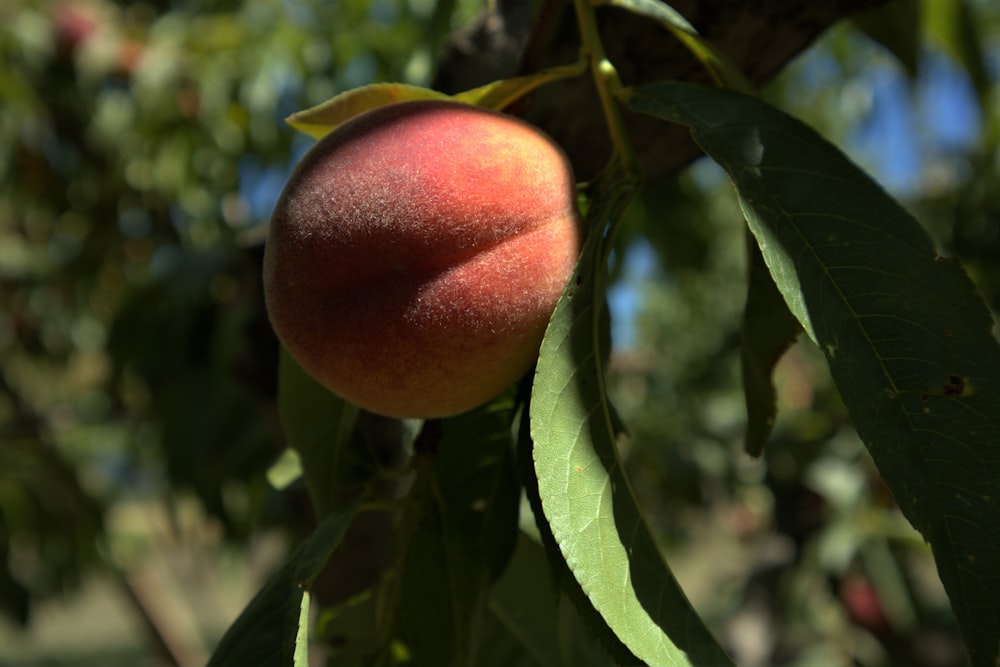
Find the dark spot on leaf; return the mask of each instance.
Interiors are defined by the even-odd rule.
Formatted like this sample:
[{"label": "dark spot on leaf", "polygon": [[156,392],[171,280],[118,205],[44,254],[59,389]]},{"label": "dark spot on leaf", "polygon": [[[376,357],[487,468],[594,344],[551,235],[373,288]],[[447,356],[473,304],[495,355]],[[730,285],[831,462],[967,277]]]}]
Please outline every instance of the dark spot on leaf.
[{"label": "dark spot on leaf", "polygon": [[575,279],[575,284],[576,286],[580,286],[583,282],[583,278],[582,274],[578,274]]},{"label": "dark spot on leaf", "polygon": [[961,376],[955,375],[949,375],[946,382],[943,387],[943,394],[948,397],[953,398],[961,396],[965,389],[965,380]]}]

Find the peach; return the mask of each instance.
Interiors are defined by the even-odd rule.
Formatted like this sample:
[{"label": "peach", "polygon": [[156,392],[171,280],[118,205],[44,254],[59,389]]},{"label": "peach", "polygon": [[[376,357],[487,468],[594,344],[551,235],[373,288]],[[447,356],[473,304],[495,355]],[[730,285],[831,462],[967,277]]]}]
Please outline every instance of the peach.
[{"label": "peach", "polygon": [[355,117],[320,140],[297,165],[275,207],[265,252],[264,285],[268,314],[282,343],[305,370],[334,393],[370,411],[394,417],[436,418],[458,414],[489,401],[532,367],[549,318],[578,258],[583,232],[576,206],[572,168],[558,146],[538,129],[504,114],[450,101],[421,101],[390,104]]}]

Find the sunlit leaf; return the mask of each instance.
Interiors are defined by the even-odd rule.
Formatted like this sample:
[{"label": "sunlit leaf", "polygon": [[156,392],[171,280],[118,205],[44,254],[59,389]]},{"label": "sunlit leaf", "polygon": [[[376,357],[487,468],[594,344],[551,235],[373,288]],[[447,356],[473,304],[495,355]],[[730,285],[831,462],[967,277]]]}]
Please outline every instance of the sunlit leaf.
[{"label": "sunlit leaf", "polygon": [[368,85],[342,93],[319,105],[293,114],[286,120],[292,127],[315,138],[321,138],[341,124],[360,114],[388,104],[411,101],[432,99],[448,99],[447,95],[426,88],[398,83],[380,83]]},{"label": "sunlit leaf", "polygon": [[574,64],[549,68],[532,74],[497,81],[451,96],[427,88],[397,83],[386,83],[372,84],[344,92],[317,106],[292,114],[286,121],[296,129],[318,139],[324,136],[341,124],[362,113],[393,103],[422,100],[451,100],[497,110],[501,110],[543,85],[562,79],[581,75],[586,70],[586,60]]},{"label": "sunlit leaf", "polygon": [[[596,334],[603,301],[604,236],[591,232],[571,288],[562,296],[551,320],[541,348],[532,393],[530,420],[539,495],[546,519],[566,564],[591,602],[624,645],[638,658],[651,665],[728,665],[732,664],[690,605],[659,552],[642,517],[615,448],[616,432],[603,381],[602,342]],[[592,215],[604,214],[596,208]]]},{"label": "sunlit leaf", "polygon": [[533,457],[534,445],[531,438],[529,419],[521,422],[518,435],[518,453],[517,462],[525,493],[534,518],[534,523],[546,557],[550,565],[551,575],[558,590],[562,592],[564,597],[577,611],[578,617],[582,619],[590,636],[598,641],[615,665],[635,665],[640,663],[639,659],[625,646],[605,621],[586,594],[565,561],[559,545],[556,541],[543,509]]},{"label": "sunlit leaf", "polygon": [[826,356],[833,377],[857,429],[905,515],[930,543],[974,665],[992,665],[998,661],[1000,618],[1000,422],[1000,347],[993,333],[996,324],[972,282],[954,258],[940,257],[921,225],[838,150],[805,125],[761,101],[728,91],[675,83],[660,83],[636,89],[627,97],[631,108],[691,126],[694,139],[732,176],[746,217],[776,282],[791,309]]},{"label": "sunlit leaf", "polygon": [[495,81],[480,87],[454,95],[454,100],[497,110],[501,110],[543,85],[562,79],[578,76],[586,71],[587,61],[583,60],[570,65],[553,67],[527,75]]},{"label": "sunlit leaf", "polygon": [[311,597],[308,591],[303,591],[302,598],[300,605],[299,614],[294,642],[293,659],[292,661],[293,667],[309,667],[309,631],[310,605]]}]

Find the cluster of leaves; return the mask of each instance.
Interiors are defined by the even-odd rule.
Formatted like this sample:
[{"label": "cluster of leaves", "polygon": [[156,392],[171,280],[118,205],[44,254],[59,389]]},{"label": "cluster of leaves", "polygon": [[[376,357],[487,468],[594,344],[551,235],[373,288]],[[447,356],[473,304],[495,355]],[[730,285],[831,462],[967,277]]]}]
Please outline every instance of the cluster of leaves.
[{"label": "cluster of leaves", "polygon": [[[563,595],[575,611],[571,646],[592,632],[601,638],[606,652],[587,654],[594,664],[711,665],[733,664],[676,583],[638,506],[617,446],[628,430],[610,401],[605,377],[611,342],[606,308],[607,264],[636,181],[616,104],[689,127],[697,143],[730,176],[749,227],[747,298],[742,330],[742,366],[748,413],[747,448],[758,455],[775,420],[774,364],[803,331],[822,353],[847,412],[902,512],[930,544],[973,663],[996,661],[1000,594],[993,572],[998,561],[997,450],[1000,428],[1000,353],[989,309],[961,266],[940,254],[920,224],[837,149],[803,124],[746,93],[667,82],[623,88],[604,56],[588,5],[577,3],[585,54],[601,89],[617,151],[606,172],[587,188],[589,235],[579,265],[549,324],[531,386],[457,419],[427,422],[402,446],[412,446],[409,487],[399,503],[397,557],[373,586],[346,604],[329,608],[319,622],[340,661],[348,654],[364,663],[484,664],[532,664],[575,664],[541,618],[559,615],[552,602]],[[273,630],[272,645],[287,647],[274,664],[297,664],[307,655],[302,620],[308,617],[310,587],[327,555],[341,545],[352,513],[383,510],[386,501],[362,485],[347,501],[329,502],[331,482],[356,460],[353,414],[307,379],[285,358],[294,409],[285,426],[300,457],[305,482],[337,530],[319,529],[228,632],[213,664],[238,664],[255,654],[261,618],[284,608],[284,628]],[[357,90],[293,117],[292,124],[320,136],[344,119],[380,104],[441,95],[419,88],[385,85]],[[720,82],[747,91],[751,87],[679,17],[659,4],[618,3],[679,33]],[[578,66],[488,85],[455,97],[463,101],[498,107],[555,77],[577,76]],[[505,606],[506,593],[525,579],[546,584],[516,614]],[[522,531],[534,533],[545,551],[529,574]],[[518,488],[522,486],[535,520],[533,528],[517,511]],[[361,641],[352,631],[359,606],[367,618]]]},{"label": "cluster of leaves", "polygon": [[[810,653],[820,633],[840,636],[861,664],[913,664],[921,647],[904,645],[929,627],[951,627],[951,615],[916,599],[913,562],[926,562],[927,539],[974,665],[997,662],[998,610],[998,354],[988,311],[958,264],[940,256],[919,225],[833,147],[797,121],[758,99],[737,71],[663,2],[606,2],[659,23],[694,53],[719,83],[747,94],[668,83],[625,89],[602,58],[588,3],[576,3],[585,47],[581,62],[461,93],[461,101],[499,108],[556,79],[594,75],[618,152],[603,177],[586,187],[590,240],[573,283],[554,315],[533,381],[460,418],[419,424],[389,422],[354,409],[321,389],[275,346],[259,300],[260,226],[293,155],[304,147],[277,120],[298,108],[291,124],[314,136],[370,106],[440,93],[405,85],[365,87],[315,107],[334,93],[376,80],[426,85],[438,41],[466,9],[451,2],[205,3],[193,12],[188,3],[20,2],[1,10],[2,83],[0,245],[0,605],[23,622],[33,601],[74,585],[83,569],[104,557],[102,511],[122,498],[150,492],[194,493],[234,538],[269,523],[290,527],[301,543],[218,645],[211,664],[306,665],[310,646],[338,664],[727,665],[741,646],[726,624],[746,608],[780,626],[781,639],[758,662],[840,663],[850,658]],[[913,205],[938,241],[961,256],[995,311],[1000,301],[995,148],[1000,131],[972,20],[973,1],[925,0],[867,17],[861,25],[918,76],[916,5],[923,7],[928,35],[968,71],[986,111],[983,144],[962,180]],[[640,190],[615,110],[620,105],[687,128],[737,187],[738,210],[706,169]],[[636,247],[650,247],[660,261],[636,345],[612,351],[605,294]],[[767,96],[837,135],[845,106],[791,76]],[[774,415],[773,365],[803,329],[815,345],[793,348],[777,378],[806,385],[797,415]],[[713,571],[711,595],[680,587],[660,552],[666,543],[673,561],[686,551]],[[846,40],[826,42],[837,67],[869,67]],[[791,538],[794,553],[767,561],[761,554],[773,534]],[[692,526],[708,521],[715,533],[738,533],[719,550]],[[741,445],[758,451],[770,433],[763,465],[746,462]]]}]

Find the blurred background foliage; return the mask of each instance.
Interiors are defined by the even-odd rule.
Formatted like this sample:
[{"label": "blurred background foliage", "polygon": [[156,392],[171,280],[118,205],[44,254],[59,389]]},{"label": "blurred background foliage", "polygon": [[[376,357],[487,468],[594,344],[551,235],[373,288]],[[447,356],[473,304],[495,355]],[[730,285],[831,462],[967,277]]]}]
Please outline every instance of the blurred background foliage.
[{"label": "blurred background foliage", "polygon": [[[91,664],[107,664],[123,644],[133,647],[121,664],[154,664],[184,655],[199,663],[256,587],[260,574],[312,525],[311,511],[300,487],[278,492],[267,483],[266,471],[284,450],[275,407],[277,347],[262,308],[260,266],[267,217],[285,177],[309,141],[283,125],[284,116],[375,80],[428,84],[445,37],[483,8],[472,0],[287,0],[11,2],[0,7],[0,612],[0,664],[89,664],[76,648],[36,640],[47,610],[93,594],[88,580],[106,581],[115,603],[134,619],[129,637],[103,636]],[[611,393],[631,433],[624,453],[644,509],[695,605],[745,665],[961,665],[961,646],[927,548],[897,512],[851,427],[819,355],[805,343],[792,348],[778,368],[779,421],[761,460],[742,453],[744,414],[739,371],[739,330],[745,291],[745,239],[739,210],[720,171],[704,160],[667,182],[650,184],[632,209],[616,260]],[[764,91],[768,99],[817,127],[867,168],[914,212],[944,248],[961,256],[995,312],[1000,304],[1000,7],[991,0],[923,0],[921,12],[896,21],[844,22],[829,32]],[[184,563],[148,573],[166,552]],[[202,604],[206,589],[218,590],[225,603]],[[163,593],[163,578],[181,591],[172,604]],[[176,619],[199,605],[190,629]],[[225,588],[234,571],[250,583]]]}]

